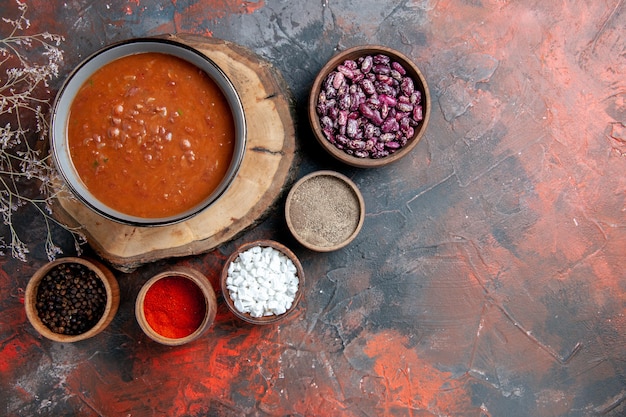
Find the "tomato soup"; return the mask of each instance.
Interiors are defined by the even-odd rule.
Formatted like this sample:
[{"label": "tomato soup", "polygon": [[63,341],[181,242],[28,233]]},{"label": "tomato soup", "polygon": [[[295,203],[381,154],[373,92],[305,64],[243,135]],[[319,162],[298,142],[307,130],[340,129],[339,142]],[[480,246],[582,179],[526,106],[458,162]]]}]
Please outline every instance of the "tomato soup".
[{"label": "tomato soup", "polygon": [[216,83],[202,70],[182,59],[171,55],[149,52],[120,58],[100,68],[81,87],[71,105],[68,126],[69,150],[75,169],[89,191],[104,204],[125,214],[145,218],[167,217],[187,211],[205,200],[219,185],[229,168],[235,147],[235,129],[233,116],[226,98]]}]

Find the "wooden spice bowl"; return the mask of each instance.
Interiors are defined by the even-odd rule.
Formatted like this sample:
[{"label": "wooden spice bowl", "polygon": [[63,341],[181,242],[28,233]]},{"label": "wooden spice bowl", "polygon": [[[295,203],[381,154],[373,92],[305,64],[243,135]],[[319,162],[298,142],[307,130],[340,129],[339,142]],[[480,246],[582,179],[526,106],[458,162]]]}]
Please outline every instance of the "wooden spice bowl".
[{"label": "wooden spice bowl", "polygon": [[[53,341],[69,343],[84,340],[92,337],[103,331],[110,323],[117,312],[120,300],[119,287],[116,278],[110,270],[98,261],[76,257],[67,257],[55,260],[46,264],[36,271],[27,284],[24,301],[27,318],[33,327],[43,336]],[[103,312],[99,320],[87,330],[82,333],[73,335],[65,334],[53,331],[44,322],[40,316],[40,310],[37,306],[37,301],[39,286],[48,274],[65,265],[73,268],[79,265],[93,272],[102,283],[105,291],[106,301]]]},{"label": "wooden spice bowl", "polygon": [[[308,107],[308,117],[315,137],[321,146],[334,158],[349,165],[361,168],[374,168],[384,166],[394,162],[406,156],[416,146],[423,136],[429,123],[431,103],[430,92],[425,78],[418,67],[406,56],[400,52],[389,47],[377,45],[364,45],[350,48],[335,55],[322,67],[315,79],[310,92]],[[357,60],[362,57],[380,55],[385,55],[402,66],[406,72],[405,76],[409,77],[413,81],[414,89],[421,93],[422,120],[413,127],[413,135],[407,138],[407,143],[386,156],[380,157],[360,157],[346,153],[347,145],[343,145],[337,141],[333,143],[326,137],[320,116],[317,110],[321,92],[324,87],[325,81],[329,74],[334,71],[347,60]],[[374,135],[375,142],[383,142],[380,135]],[[351,108],[350,113],[357,114],[360,110]],[[336,123],[332,130],[337,134],[338,127]],[[337,103],[340,101],[339,97],[334,97]],[[337,144],[345,148],[339,149]],[[360,141],[367,142],[362,137]],[[347,138],[345,134],[342,139]]]},{"label": "wooden spice bowl", "polygon": [[[298,303],[301,299],[304,288],[305,277],[303,268],[298,258],[289,248],[278,242],[271,240],[257,240],[242,245],[233,252],[226,261],[222,270],[220,282],[223,297],[229,310],[238,318],[248,323],[259,325],[273,324],[282,321],[294,312]],[[229,279],[229,268],[233,262],[238,262],[241,254],[258,247],[258,248],[270,248],[279,252],[290,260],[295,268],[295,274],[298,286],[290,306],[284,313],[280,314],[264,315],[257,318],[248,312],[240,311],[236,306],[231,294],[228,283]]]},{"label": "wooden spice bowl", "polygon": [[[213,323],[216,315],[217,307],[216,295],[210,282],[201,272],[189,267],[179,266],[159,273],[150,278],[141,288],[136,299],[135,308],[136,319],[143,332],[151,339],[164,345],[175,346],[186,344],[199,338]],[[176,331],[188,330],[180,335],[167,334],[156,326],[171,327],[179,326]]]},{"label": "wooden spice bowl", "polygon": [[288,227],[292,234],[303,246],[318,252],[330,252],[344,247],[354,240],[362,228],[365,214],[364,200],[357,186],[346,176],[337,172],[326,170],[309,173],[295,183],[287,197],[285,207],[285,216]]}]

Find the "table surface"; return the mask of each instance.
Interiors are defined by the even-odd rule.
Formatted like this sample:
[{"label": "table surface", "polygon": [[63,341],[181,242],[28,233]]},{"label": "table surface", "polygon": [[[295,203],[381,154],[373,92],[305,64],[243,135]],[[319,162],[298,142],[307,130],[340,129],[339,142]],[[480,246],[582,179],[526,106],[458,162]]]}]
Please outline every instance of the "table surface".
[{"label": "table surface", "polygon": [[[280,200],[261,224],[209,253],[154,262],[129,273],[116,272],[121,290],[120,310],[106,331],[82,343],[62,344],[42,339],[26,320],[22,294],[32,273],[47,261],[42,244],[35,245],[26,264],[6,255],[0,261],[0,414],[11,416],[244,416],[622,416],[626,414],[626,44],[624,25],[626,5],[622,0],[553,2],[493,0],[340,1],[320,0],[310,2],[206,0],[188,1],[143,0],[95,2],[28,1],[29,30],[63,34],[64,62],[50,88],[51,97],[78,62],[108,43],[136,37],[182,32],[228,40],[248,48],[279,69],[295,97],[297,133],[301,154],[298,177],[319,169],[332,169],[350,177],[365,197],[366,215],[361,234],[346,248],[330,253],[316,253],[299,246],[286,229]],[[428,132],[409,156],[385,168],[365,170],[339,164],[323,153],[314,139],[306,118],[307,92],[317,72],[335,52],[360,44],[383,44],[405,53],[420,67],[429,83],[433,104]],[[218,293],[219,308],[214,326],[196,342],[172,349],[149,341],[134,319],[134,300],[142,284],[153,274],[172,265],[192,266],[206,274],[217,291],[220,266],[236,246],[263,237],[286,243],[300,258],[307,276],[303,297],[294,316],[279,325],[255,327],[235,319]],[[45,238],[45,226],[26,213],[18,221],[27,227],[34,242]],[[18,16],[15,2],[2,0],[3,17]],[[73,252],[68,240],[65,254]]]}]

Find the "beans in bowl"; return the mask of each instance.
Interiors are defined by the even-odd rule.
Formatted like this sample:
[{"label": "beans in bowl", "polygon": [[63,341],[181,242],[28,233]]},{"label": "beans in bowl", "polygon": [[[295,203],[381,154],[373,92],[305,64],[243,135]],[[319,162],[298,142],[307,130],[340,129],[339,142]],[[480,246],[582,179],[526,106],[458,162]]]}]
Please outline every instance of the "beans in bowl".
[{"label": "beans in bowl", "polygon": [[317,101],[316,110],[325,138],[336,147],[351,155],[361,158],[382,158],[395,152],[402,147],[412,138],[419,123],[423,121],[422,95],[402,64],[393,60],[387,54],[364,55],[355,60],[349,59],[339,65],[324,79]]},{"label": "beans in bowl", "polygon": [[217,188],[228,170],[235,148],[235,134],[234,119],[226,98],[218,86],[205,72],[183,59],[165,53],[147,52],[122,57],[98,69],[83,85],[72,102],[68,125],[68,141],[72,161],[81,179],[92,194],[106,205],[125,214],[147,218],[166,217],[183,212],[199,204]]}]

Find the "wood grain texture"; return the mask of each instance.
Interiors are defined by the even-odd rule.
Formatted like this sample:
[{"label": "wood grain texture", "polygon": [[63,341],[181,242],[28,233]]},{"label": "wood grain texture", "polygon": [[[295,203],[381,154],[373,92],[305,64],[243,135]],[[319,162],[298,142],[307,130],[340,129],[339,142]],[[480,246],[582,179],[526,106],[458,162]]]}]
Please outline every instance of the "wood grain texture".
[{"label": "wood grain texture", "polygon": [[217,202],[196,216],[179,224],[156,227],[139,227],[120,224],[109,220],[92,211],[65,193],[59,194],[54,214],[60,220],[69,224],[81,225],[91,247],[115,268],[124,271],[130,271],[143,264],[165,258],[191,255],[206,252],[233,238],[259,222],[265,213],[274,206],[285,187],[293,178],[293,171],[296,152],[295,131],[293,119],[293,101],[282,76],[275,68],[247,49],[226,41],[192,35],[168,35],[169,39],[185,43],[193,47],[214,61],[231,80],[240,96],[245,111],[247,127],[247,139],[245,155],[238,175],[229,189]]}]

